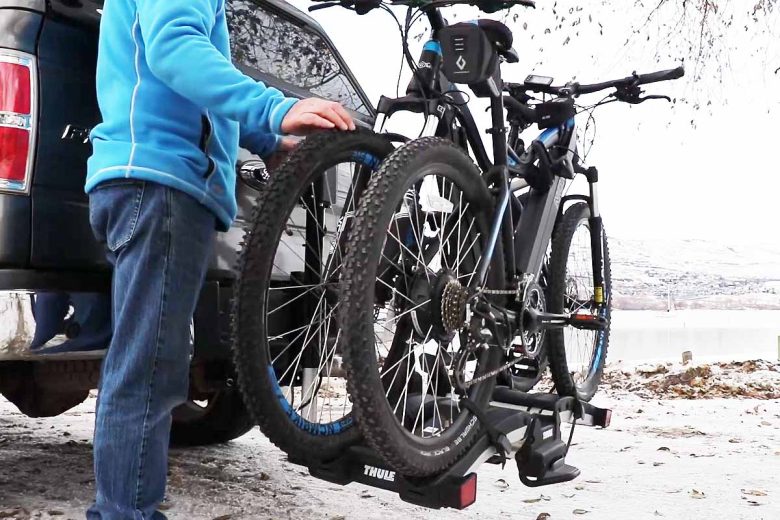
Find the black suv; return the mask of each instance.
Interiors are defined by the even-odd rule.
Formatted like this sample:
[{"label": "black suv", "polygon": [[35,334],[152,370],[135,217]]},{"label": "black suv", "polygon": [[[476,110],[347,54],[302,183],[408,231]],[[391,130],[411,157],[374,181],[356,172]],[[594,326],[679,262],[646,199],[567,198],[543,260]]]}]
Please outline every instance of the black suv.
[{"label": "black suv", "polygon": [[[101,359],[111,335],[110,272],[102,246],[93,239],[88,220],[88,200],[83,191],[87,159],[90,155],[89,130],[100,120],[95,91],[95,66],[102,0],[0,0],[0,392],[30,417],[55,416],[82,402],[98,382]],[[240,208],[237,222],[229,232],[219,235],[211,268],[193,320],[194,356],[192,361],[190,401],[175,411],[172,442],[191,445],[227,441],[244,433],[252,426],[234,386],[229,353],[229,306],[235,256],[242,237],[242,220],[252,208],[263,171],[262,164],[242,151],[237,193]],[[280,0],[227,0],[234,62],[247,74],[296,97],[319,96],[342,102],[360,122],[370,123],[374,115],[373,107],[321,27],[304,14]]]}]

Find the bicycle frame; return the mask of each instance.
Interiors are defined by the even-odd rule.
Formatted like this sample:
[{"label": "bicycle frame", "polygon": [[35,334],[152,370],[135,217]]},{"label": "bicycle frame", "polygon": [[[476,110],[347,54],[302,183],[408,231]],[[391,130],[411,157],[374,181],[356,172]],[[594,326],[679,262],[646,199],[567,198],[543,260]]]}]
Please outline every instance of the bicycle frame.
[{"label": "bicycle frame", "polygon": [[[394,99],[382,97],[378,106],[378,116],[374,129],[381,131],[387,119],[399,111],[409,111],[434,116],[435,122],[428,116],[423,134],[451,139],[466,150],[470,147],[483,174],[498,196],[487,244],[474,278],[469,289],[474,292],[486,286],[488,273],[498,241],[502,239],[508,280],[512,283],[537,279],[541,271],[555,224],[565,200],[563,195],[568,181],[577,173],[587,173],[584,169],[576,165],[576,123],[573,117],[561,127],[544,130],[535,141],[563,163],[565,176],[555,175],[549,189],[530,189],[528,202],[515,229],[511,199],[509,157],[502,92],[490,98],[492,126],[488,131],[492,136],[494,161],[489,160],[477,126],[462,93],[454,88],[441,70],[441,58],[438,62],[421,64],[433,74],[440,92],[446,92],[452,102],[446,102],[439,98],[415,75],[407,91],[422,91],[422,96],[410,96]],[[431,38],[423,50],[438,49],[440,59],[441,55],[438,33],[446,24],[438,8],[426,11],[432,29]],[[591,194],[582,197],[590,206],[593,227],[600,231],[601,226],[597,202],[597,175],[588,174]],[[595,287],[601,287],[601,241],[594,239],[594,277]],[[516,155],[528,157],[535,152],[533,143],[527,150],[520,150]],[[454,120],[460,125],[454,129]],[[462,129],[463,135],[459,135],[457,129]],[[598,275],[595,269],[598,264]]]},{"label": "bicycle frame", "polygon": [[[550,238],[560,211],[568,178],[556,176],[547,191],[535,189],[530,190],[528,202],[521,216],[515,236],[525,239],[515,241],[515,263],[519,274],[531,274],[537,277],[542,267]],[[576,121],[572,118],[566,122],[565,127],[545,130],[536,139],[548,150],[559,147],[566,150],[567,171],[573,178],[575,171],[573,159],[576,155]]]}]

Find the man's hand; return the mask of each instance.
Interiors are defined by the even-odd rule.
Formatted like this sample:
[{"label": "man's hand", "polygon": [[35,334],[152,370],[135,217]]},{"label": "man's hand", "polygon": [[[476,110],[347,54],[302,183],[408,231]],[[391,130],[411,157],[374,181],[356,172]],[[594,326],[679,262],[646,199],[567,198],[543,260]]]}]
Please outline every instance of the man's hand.
[{"label": "man's hand", "polygon": [[306,135],[314,131],[324,129],[355,130],[355,124],[348,112],[338,103],[317,98],[309,98],[297,102],[288,112],[282,123],[281,129],[283,133],[295,135]]}]

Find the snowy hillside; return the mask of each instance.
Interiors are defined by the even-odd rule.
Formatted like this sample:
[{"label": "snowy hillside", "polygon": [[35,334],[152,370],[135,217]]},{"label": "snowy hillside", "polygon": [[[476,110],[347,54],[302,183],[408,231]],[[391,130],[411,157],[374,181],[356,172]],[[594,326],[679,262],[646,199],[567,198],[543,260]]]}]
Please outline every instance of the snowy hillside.
[{"label": "snowy hillside", "polygon": [[757,245],[730,245],[702,240],[637,240],[612,238],[610,242],[612,264],[614,304],[619,309],[667,309],[670,299],[675,309],[698,308],[723,309],[780,309],[780,243]]}]

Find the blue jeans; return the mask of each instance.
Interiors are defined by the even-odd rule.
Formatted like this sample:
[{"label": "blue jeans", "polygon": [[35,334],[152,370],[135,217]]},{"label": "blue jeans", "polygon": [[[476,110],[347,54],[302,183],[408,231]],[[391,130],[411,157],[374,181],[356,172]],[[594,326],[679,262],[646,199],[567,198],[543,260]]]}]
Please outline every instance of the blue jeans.
[{"label": "blue jeans", "polygon": [[113,336],[103,364],[96,415],[94,450],[96,501],[86,514],[88,519],[165,519],[157,509],[165,494],[168,450],[172,409],[186,400],[188,393],[189,367],[192,350],[190,324],[211,254],[215,235],[215,215],[189,195],[154,183],[129,180],[115,180],[98,186],[90,195],[90,221],[96,237],[107,246],[110,261],[114,266],[112,297]]}]

